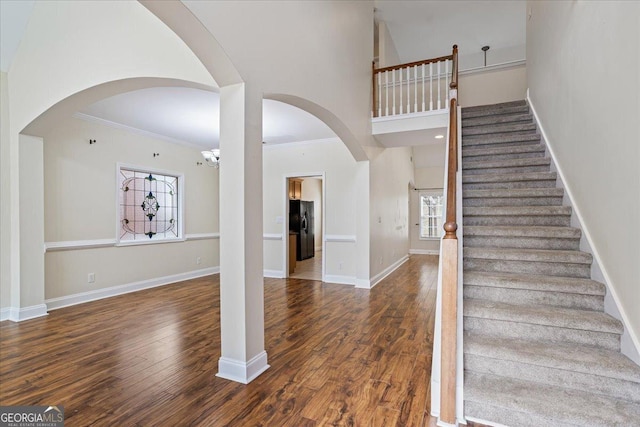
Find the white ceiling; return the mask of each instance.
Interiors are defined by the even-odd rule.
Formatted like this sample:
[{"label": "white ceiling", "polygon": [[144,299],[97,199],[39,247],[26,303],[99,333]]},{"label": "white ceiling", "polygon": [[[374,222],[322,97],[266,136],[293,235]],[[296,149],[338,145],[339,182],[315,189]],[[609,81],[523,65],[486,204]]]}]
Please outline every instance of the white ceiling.
[{"label": "white ceiling", "polygon": [[[99,101],[82,110],[82,114],[140,130],[167,137],[176,142],[184,142],[204,148],[217,147],[219,142],[219,94],[194,88],[174,87],[158,87],[128,92]],[[269,144],[275,144],[314,140],[335,137],[335,133],[325,124],[314,116],[300,109],[278,101],[263,100],[263,141]]]},{"label": "white ceiling", "polygon": [[[375,0],[376,19],[386,23],[402,63],[448,54],[452,45],[456,42],[460,47],[461,69],[477,66],[482,57],[481,46],[490,44],[489,63],[492,56],[502,61],[524,59],[526,2],[522,1],[387,1]],[[118,95],[101,101],[87,107],[81,113],[107,121],[163,136],[167,139],[207,148],[218,146],[219,97],[217,93],[188,88],[152,88]],[[321,121],[300,109],[275,101],[265,100],[263,104],[263,138],[265,142],[275,144],[335,137],[334,133]],[[1,69],[7,71],[16,52],[35,4],[34,0],[0,0],[1,35],[0,39]]]},{"label": "white ceiling", "polygon": [[476,0],[466,1],[425,1],[375,0],[375,19],[386,23],[402,63],[416,61],[450,54],[452,45],[458,44],[461,65],[461,69],[481,66],[483,57],[482,46],[489,45],[490,49],[487,55],[487,64],[524,59],[526,39],[526,2],[521,0],[501,1]]}]

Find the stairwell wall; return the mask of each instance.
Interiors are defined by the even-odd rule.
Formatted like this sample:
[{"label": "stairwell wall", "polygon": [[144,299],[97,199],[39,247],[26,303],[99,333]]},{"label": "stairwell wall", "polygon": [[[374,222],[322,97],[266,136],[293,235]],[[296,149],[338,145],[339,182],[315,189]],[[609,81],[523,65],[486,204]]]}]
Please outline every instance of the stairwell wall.
[{"label": "stairwell wall", "polygon": [[575,210],[581,218],[584,231],[608,282],[610,304],[615,301],[631,339],[622,343],[625,354],[635,356],[640,345],[640,262],[640,152],[640,129],[637,119],[640,115],[640,2],[550,2],[529,1],[527,7],[529,18],[527,25],[527,78],[530,99],[546,132],[547,142],[554,154],[556,163],[564,178],[564,184],[571,196]]}]

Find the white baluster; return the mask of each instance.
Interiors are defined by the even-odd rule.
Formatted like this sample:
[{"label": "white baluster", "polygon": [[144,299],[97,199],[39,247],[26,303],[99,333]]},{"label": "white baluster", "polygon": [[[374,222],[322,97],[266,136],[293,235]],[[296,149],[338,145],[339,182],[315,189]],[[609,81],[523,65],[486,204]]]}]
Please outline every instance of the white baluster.
[{"label": "white baluster", "polygon": [[445,108],[449,106],[449,80],[450,76],[449,71],[449,60],[446,60],[445,63],[445,100],[446,100],[445,104]]},{"label": "white baluster", "polygon": [[429,65],[430,77],[430,105],[429,109],[430,111],[433,110],[433,63],[430,63]]},{"label": "white baluster", "polygon": [[396,105],[395,98],[396,100],[395,91],[395,78],[396,70],[392,70],[392,93],[393,97],[392,102],[392,115],[396,115]]},{"label": "white baluster", "polygon": [[425,64],[422,64],[422,108],[422,112],[426,111],[425,110]]},{"label": "white baluster", "polygon": [[386,103],[385,110],[385,116],[389,116],[389,80],[388,71],[389,70],[385,71],[385,105]]},{"label": "white baluster", "polygon": [[382,98],[382,93],[381,95],[382,89],[382,77],[380,73],[376,73],[378,86],[378,116],[379,118],[382,114],[382,104],[381,106]]},{"label": "white baluster", "polygon": [[417,66],[418,65],[414,66],[414,112],[418,112],[418,107],[417,88],[418,83],[417,74]]},{"label": "white baluster", "polygon": [[437,85],[438,89],[437,108],[439,111],[441,108],[441,61],[438,61],[437,66],[437,80],[438,84]]},{"label": "white baluster", "polygon": [[403,76],[402,69],[399,69],[399,87],[400,97],[399,114],[403,114],[403,89],[402,91],[403,85]]},{"label": "white baluster", "polygon": [[407,108],[406,112],[409,113],[411,112],[410,105],[410,88],[411,84],[410,73],[410,67],[407,67]]}]

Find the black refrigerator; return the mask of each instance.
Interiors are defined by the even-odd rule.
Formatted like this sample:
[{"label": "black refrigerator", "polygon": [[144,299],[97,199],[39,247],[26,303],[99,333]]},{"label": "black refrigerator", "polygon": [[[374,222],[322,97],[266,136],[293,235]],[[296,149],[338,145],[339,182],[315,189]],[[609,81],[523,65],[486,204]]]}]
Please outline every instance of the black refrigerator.
[{"label": "black refrigerator", "polygon": [[296,260],[299,261],[314,257],[315,244],[314,243],[314,201],[290,200],[289,231],[297,235],[296,252]]}]

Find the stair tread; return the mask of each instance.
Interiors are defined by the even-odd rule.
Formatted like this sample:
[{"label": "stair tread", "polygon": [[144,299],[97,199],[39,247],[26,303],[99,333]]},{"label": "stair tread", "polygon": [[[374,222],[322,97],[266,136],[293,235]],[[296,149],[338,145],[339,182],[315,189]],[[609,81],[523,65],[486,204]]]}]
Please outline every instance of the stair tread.
[{"label": "stair tread", "polygon": [[510,248],[478,247],[465,247],[463,253],[463,258],[472,258],[496,260],[510,260],[559,263],[591,264],[592,260],[592,255],[588,253],[576,250],[540,249]]},{"label": "stair tread", "polygon": [[528,112],[519,112],[515,113],[511,113],[478,117],[466,117],[462,119],[462,128],[468,127],[485,126],[493,125],[494,124],[509,123],[532,122],[533,118],[532,114]]},{"label": "stair tread", "polygon": [[[481,403],[482,412],[493,415],[493,420],[482,418],[488,421],[499,422],[506,425],[512,425],[514,412],[532,414],[539,418],[547,419],[546,425],[605,426],[628,426],[637,425],[637,421],[640,417],[640,405],[632,402],[578,390],[497,376],[467,372],[465,376],[465,401]],[[470,413],[471,416],[482,417],[482,414]],[[489,406],[497,409],[498,413],[493,412]],[[540,425],[538,420],[533,425]],[[501,419],[495,418],[501,415]]]},{"label": "stair tread", "polygon": [[536,123],[516,122],[513,123],[501,123],[483,126],[465,127],[462,128],[462,136],[501,134],[499,133],[520,132],[535,132],[536,128]]},{"label": "stair tread", "polygon": [[620,321],[605,313],[588,310],[584,310],[553,306],[531,305],[519,305],[476,299],[464,299],[464,317],[475,317],[517,323],[523,323],[579,330],[623,334],[623,327]]},{"label": "stair tread", "polygon": [[545,152],[546,148],[541,144],[530,144],[526,145],[523,145],[507,147],[475,148],[469,148],[462,150],[462,158],[469,157],[488,155],[520,154],[527,153]]},{"label": "stair tread", "polygon": [[571,207],[567,206],[507,206],[497,207],[463,207],[463,216],[472,215],[506,215],[510,216],[519,215],[525,215],[532,216],[539,215],[543,216],[552,215],[571,215]]},{"label": "stair tread", "polygon": [[513,189],[477,189],[463,190],[463,198],[470,198],[509,197],[562,197],[565,191],[561,188],[515,188]]},{"label": "stair tread", "polygon": [[602,348],[575,344],[562,343],[520,339],[509,339],[489,336],[465,334],[464,341],[464,353],[477,355],[494,359],[514,361],[533,365],[578,372],[633,382],[640,384],[640,367],[619,352]]},{"label": "stair tread", "polygon": [[499,160],[483,161],[472,161],[466,162],[463,166],[462,170],[475,169],[482,169],[506,167],[531,166],[543,166],[550,165],[550,158],[546,157],[534,157],[530,158],[523,158]]},{"label": "stair tread", "polygon": [[467,107],[463,107],[462,110],[463,114],[466,112],[482,111],[489,110],[493,110],[505,108],[527,106],[526,100],[518,100],[516,101],[510,101],[501,103],[480,105]]},{"label": "stair tread", "polygon": [[465,236],[503,236],[526,237],[543,237],[566,238],[580,238],[581,232],[580,228],[557,226],[466,226],[463,231]]},{"label": "stair tread", "polygon": [[463,184],[466,183],[493,182],[503,182],[524,181],[547,180],[557,180],[557,172],[524,172],[526,173],[508,174],[497,174],[499,173],[485,174],[462,175],[462,180]]},{"label": "stair tread", "polygon": [[605,296],[606,291],[605,285],[592,279],[575,278],[569,277],[538,275],[534,274],[514,273],[490,272],[467,270],[463,274],[464,285],[479,286],[497,287],[541,291],[550,291],[566,293],[577,293],[587,295]]}]

